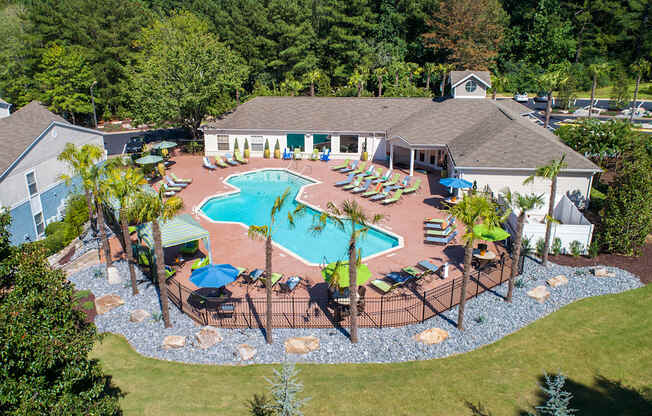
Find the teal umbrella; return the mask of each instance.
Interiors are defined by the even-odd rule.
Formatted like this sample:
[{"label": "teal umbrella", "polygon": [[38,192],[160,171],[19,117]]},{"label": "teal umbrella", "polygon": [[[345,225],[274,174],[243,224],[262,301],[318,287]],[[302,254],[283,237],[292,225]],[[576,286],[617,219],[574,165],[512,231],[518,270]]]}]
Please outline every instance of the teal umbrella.
[{"label": "teal umbrella", "polygon": [[501,227],[495,227],[489,228],[484,224],[480,224],[473,227],[473,231],[480,240],[492,242],[497,241],[501,241],[507,239],[511,235]]},{"label": "teal umbrella", "polygon": [[153,149],[167,149],[172,148],[177,146],[177,143],[172,142],[168,141],[162,141],[152,146]]},{"label": "teal umbrella", "polygon": [[146,165],[158,163],[164,160],[163,159],[163,158],[159,156],[153,155],[149,155],[140,158],[135,161],[136,164],[141,165]]}]

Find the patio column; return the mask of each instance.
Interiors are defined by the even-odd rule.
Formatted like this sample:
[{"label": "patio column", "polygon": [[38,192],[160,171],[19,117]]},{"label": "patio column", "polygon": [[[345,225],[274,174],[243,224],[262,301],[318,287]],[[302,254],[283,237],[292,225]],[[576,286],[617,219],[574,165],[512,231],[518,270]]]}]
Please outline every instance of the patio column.
[{"label": "patio column", "polygon": [[413,176],[414,166],[415,151],[414,149],[410,149],[410,176]]},{"label": "patio column", "polygon": [[393,143],[390,143],[390,152],[389,169],[392,170],[393,168],[393,161],[394,147]]},{"label": "patio column", "polygon": [[205,247],[208,253],[209,263],[212,264],[212,252],[210,244],[210,237],[206,237],[202,240],[204,240]]}]

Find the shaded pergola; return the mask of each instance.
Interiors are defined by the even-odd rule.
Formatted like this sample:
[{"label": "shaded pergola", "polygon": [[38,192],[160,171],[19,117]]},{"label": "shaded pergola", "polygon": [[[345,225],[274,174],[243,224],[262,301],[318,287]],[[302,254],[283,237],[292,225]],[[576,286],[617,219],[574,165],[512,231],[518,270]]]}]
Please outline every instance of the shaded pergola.
[{"label": "shaded pergola", "polygon": [[[411,144],[403,138],[399,136],[394,136],[388,141],[389,149],[389,169],[393,169],[395,154],[395,148],[406,149],[409,153],[409,175],[413,177],[415,164],[420,164],[426,167],[440,169],[443,167],[437,162],[443,157],[448,157],[449,152],[446,145],[426,144]],[[416,160],[416,152],[426,152],[427,156],[424,157],[428,158],[422,162]],[[434,155],[435,164],[428,163],[431,155]]]},{"label": "shaded pergola", "polygon": [[[190,214],[184,213],[166,221],[159,221],[161,232],[162,246],[165,248],[171,247],[202,239],[206,248],[209,260],[212,264],[212,256],[210,244],[209,232],[200,225]],[[145,242],[150,248],[154,248],[154,241],[152,227],[152,223],[146,223],[141,226],[138,231],[139,238]]]}]

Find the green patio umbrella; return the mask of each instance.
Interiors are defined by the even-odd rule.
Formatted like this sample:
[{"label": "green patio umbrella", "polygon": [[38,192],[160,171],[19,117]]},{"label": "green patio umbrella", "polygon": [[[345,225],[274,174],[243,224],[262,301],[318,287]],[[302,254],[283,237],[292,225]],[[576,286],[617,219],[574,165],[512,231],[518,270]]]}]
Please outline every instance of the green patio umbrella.
[{"label": "green patio umbrella", "polygon": [[153,149],[167,149],[172,148],[177,146],[177,143],[168,141],[162,141],[152,146]]},{"label": "green patio umbrella", "polygon": [[163,158],[159,156],[153,155],[149,155],[140,158],[135,161],[136,164],[141,165],[146,165],[158,163],[164,160],[163,159]]},{"label": "green patio umbrella", "polygon": [[495,227],[489,228],[484,224],[480,224],[473,227],[473,232],[478,236],[480,240],[493,242],[507,239],[511,235],[501,227]]},{"label": "green patio umbrella", "polygon": [[[332,276],[336,276],[339,288],[344,288],[349,287],[349,267],[348,262],[336,262],[328,264],[321,272],[326,282],[331,283]],[[371,277],[371,273],[366,265],[360,264],[357,269],[357,284],[361,285],[367,282]]]}]

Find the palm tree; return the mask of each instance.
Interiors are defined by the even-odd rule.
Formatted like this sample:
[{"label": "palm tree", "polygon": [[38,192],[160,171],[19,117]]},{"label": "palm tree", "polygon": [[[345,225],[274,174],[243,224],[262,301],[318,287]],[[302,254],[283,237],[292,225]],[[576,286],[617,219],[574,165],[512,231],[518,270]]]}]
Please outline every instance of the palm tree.
[{"label": "palm tree", "polygon": [[588,117],[590,118],[592,117],[593,105],[595,98],[595,91],[597,87],[597,83],[598,77],[605,73],[607,73],[610,69],[610,65],[607,63],[601,63],[597,64],[593,64],[589,65],[588,69],[589,73],[592,77],[592,82],[591,97],[589,107],[589,113]]},{"label": "palm tree", "polygon": [[102,242],[107,270],[112,264],[112,259],[105,223],[103,205],[106,200],[107,194],[103,184],[107,170],[107,165],[93,165],[89,168],[88,177],[88,181],[90,184],[95,205],[95,209],[97,216],[97,224]]},{"label": "palm tree", "polygon": [[154,243],[155,257],[155,264],[158,280],[160,302],[165,328],[171,327],[169,312],[167,289],[163,249],[161,231],[161,225],[175,216],[183,206],[183,202],[181,198],[174,196],[164,200],[163,195],[163,187],[158,194],[143,192],[137,192],[133,206],[133,216],[139,223],[151,222]]},{"label": "palm tree", "polygon": [[529,176],[522,184],[527,184],[533,182],[535,177],[539,177],[551,181],[549,204],[548,213],[546,219],[546,223],[545,244],[542,256],[542,262],[543,266],[547,266],[548,254],[550,246],[552,224],[554,221],[554,211],[557,186],[557,178],[561,171],[563,169],[567,167],[565,160],[566,155],[565,152],[559,160],[552,160],[548,165],[542,166],[537,168],[534,175]]},{"label": "palm tree", "polygon": [[491,86],[492,92],[492,99],[495,100],[496,98],[498,88],[503,89],[507,82],[507,78],[504,76],[497,73],[495,74],[491,73],[492,88]]},{"label": "palm tree", "polygon": [[383,83],[383,79],[388,73],[387,69],[384,67],[379,67],[374,70],[374,73],[377,79],[378,93],[378,97],[382,96]]},{"label": "palm tree", "polygon": [[[265,241],[265,255],[266,263],[265,270],[266,302],[266,342],[272,345],[272,255],[273,253],[272,238],[276,230],[276,217],[281,212],[290,192],[289,186],[281,196],[276,197],[270,213],[270,220],[269,225],[251,225],[248,230],[248,234],[251,239],[261,239]],[[290,227],[294,227],[294,218],[302,213],[304,208],[303,204],[298,204],[295,208],[293,212],[288,212],[288,222]]]},{"label": "palm tree", "polygon": [[426,75],[426,84],[425,89],[430,92],[430,84],[433,73],[434,75],[437,71],[437,65],[433,63],[428,62],[424,64],[424,71]]},{"label": "palm tree", "polygon": [[439,64],[437,67],[437,71],[441,76],[441,80],[440,87],[441,97],[444,97],[446,78],[447,74],[455,68],[456,67],[452,64]]},{"label": "palm tree", "polygon": [[458,316],[458,329],[463,330],[463,324],[467,287],[471,272],[472,264],[471,266],[474,243],[478,238],[474,231],[474,227],[479,224],[484,224],[488,227],[495,227],[502,223],[509,214],[509,211],[502,216],[498,215],[496,205],[482,193],[475,192],[465,195],[458,204],[454,205],[449,208],[449,213],[465,225],[465,232],[462,238],[465,244],[464,270]]},{"label": "palm tree", "polygon": [[637,76],[635,89],[631,111],[630,118],[630,122],[633,121],[637,97],[639,89],[641,78],[646,75],[650,73],[651,67],[650,62],[642,58],[635,63],[631,66],[632,71],[636,73]]},{"label": "palm tree", "polygon": [[357,318],[357,266],[360,260],[360,255],[356,249],[358,239],[365,236],[370,229],[370,225],[379,223],[384,217],[382,214],[375,214],[371,216],[364,211],[355,200],[344,200],[338,208],[332,201],[328,203],[325,211],[315,217],[315,224],[310,228],[313,232],[318,233],[322,232],[329,223],[344,231],[349,231],[348,251],[349,265],[350,319],[351,326],[350,337],[352,343],[358,343]]},{"label": "palm tree", "polygon": [[506,302],[511,302],[513,293],[514,283],[514,279],[518,272],[522,241],[522,237],[524,225],[528,212],[543,206],[544,202],[543,194],[539,195],[533,194],[528,194],[512,193],[510,189],[506,187],[501,196],[511,210],[519,212],[517,223],[517,227],[516,236],[513,242],[513,259],[508,286],[508,290],[506,298]]},{"label": "palm tree", "polygon": [[558,90],[562,84],[568,81],[569,77],[570,64],[566,61],[561,63],[552,65],[549,71],[541,75],[538,80],[542,90],[546,92],[547,96],[547,100],[545,116],[544,128],[548,128],[552,106],[552,101],[553,91]]},{"label": "palm tree", "polygon": [[354,72],[350,77],[348,83],[351,86],[355,86],[357,89],[357,97],[361,97],[363,88],[364,88],[364,83],[368,75],[368,69],[364,66],[357,66]]},{"label": "palm tree", "polygon": [[113,168],[107,174],[104,185],[109,195],[117,199],[120,205],[120,210],[119,214],[122,233],[123,235],[126,257],[128,264],[133,295],[138,294],[137,282],[136,278],[130,233],[128,229],[130,209],[130,205],[137,193],[141,191],[141,186],[147,183],[144,176],[140,170],[132,169],[123,170],[118,168]]},{"label": "palm tree", "polygon": [[308,83],[310,86],[310,96],[313,97],[315,96],[315,83],[321,79],[322,79],[324,75],[320,69],[314,68],[316,69],[311,70],[305,74],[304,75],[304,83]]}]

